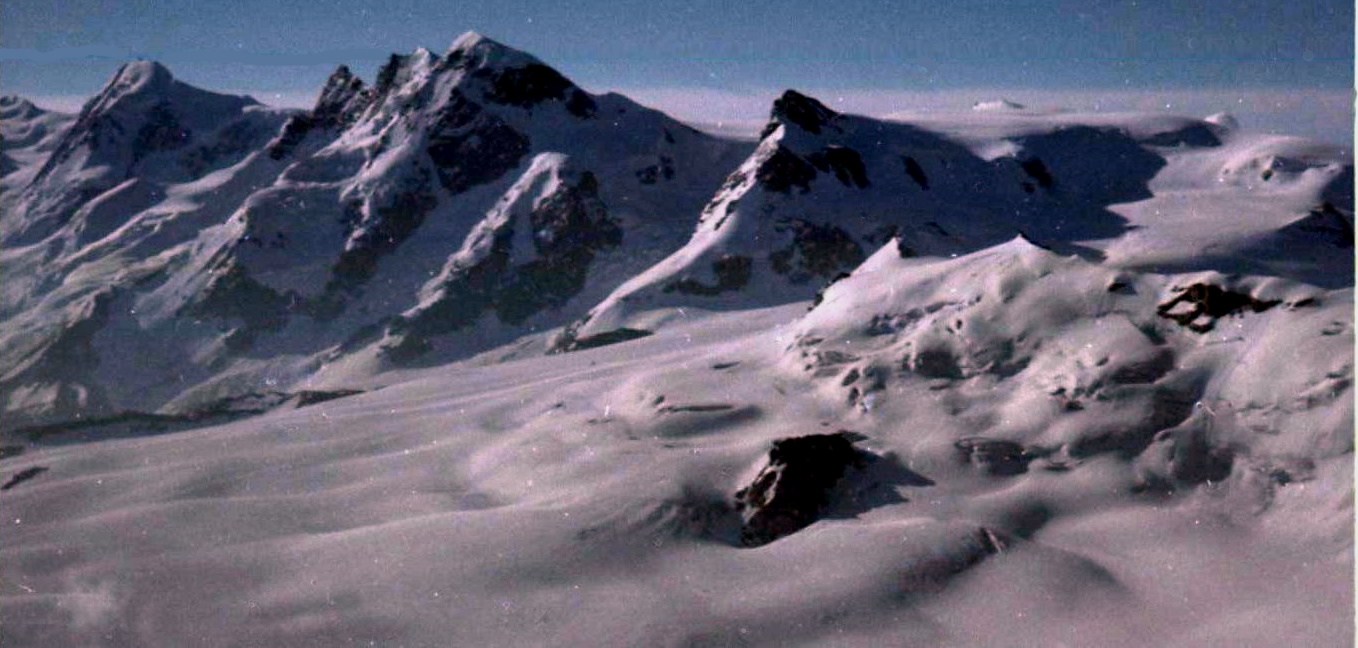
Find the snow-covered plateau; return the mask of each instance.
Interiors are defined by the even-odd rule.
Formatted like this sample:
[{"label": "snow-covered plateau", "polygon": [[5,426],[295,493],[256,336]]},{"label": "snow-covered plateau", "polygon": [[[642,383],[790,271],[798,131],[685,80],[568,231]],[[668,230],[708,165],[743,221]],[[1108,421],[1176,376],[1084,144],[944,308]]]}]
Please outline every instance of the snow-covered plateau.
[{"label": "snow-covered plateau", "polygon": [[974,110],[874,118],[838,112],[793,89],[776,98],[757,142],[704,133],[616,93],[592,94],[533,56],[469,32],[444,51],[393,55],[369,83],[341,66],[305,112],[190,87],[154,61],[128,62],[76,116],[48,112],[16,96],[0,102],[0,644],[8,646],[728,646],[1234,646],[1354,644],[1354,177],[1351,151],[1319,141],[1253,133],[1225,113],[1204,118],[1037,110],[980,96]]}]

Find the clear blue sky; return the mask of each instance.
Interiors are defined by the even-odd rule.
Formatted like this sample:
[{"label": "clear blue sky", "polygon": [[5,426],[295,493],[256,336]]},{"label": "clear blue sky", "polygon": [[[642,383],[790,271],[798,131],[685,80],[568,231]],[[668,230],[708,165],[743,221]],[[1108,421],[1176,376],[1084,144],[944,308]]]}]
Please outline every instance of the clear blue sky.
[{"label": "clear blue sky", "polygon": [[0,3],[0,91],[40,97],[85,96],[95,93],[122,60],[138,56],[162,60],[181,79],[211,89],[252,93],[265,102],[307,103],[334,66],[343,62],[368,79],[386,54],[423,46],[442,52],[460,32],[472,29],[539,56],[591,90],[693,88],[758,95],[786,87],[855,91],[944,91],[962,89],[1094,90],[1155,92],[1192,90],[1334,92],[1353,88],[1354,8],[1350,0],[939,1],[885,2],[878,0],[751,2],[692,0],[673,2],[625,2],[602,0],[555,2],[390,0],[381,4],[335,0],[249,0],[204,2],[185,0],[6,0]]}]

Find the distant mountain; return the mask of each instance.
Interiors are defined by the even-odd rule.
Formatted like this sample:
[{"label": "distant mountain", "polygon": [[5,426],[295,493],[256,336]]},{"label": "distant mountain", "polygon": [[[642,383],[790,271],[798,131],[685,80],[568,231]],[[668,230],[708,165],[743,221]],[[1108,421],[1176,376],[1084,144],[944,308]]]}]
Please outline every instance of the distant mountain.
[{"label": "distant mountain", "polygon": [[438,362],[569,321],[629,276],[663,258],[683,240],[695,214],[750,145],[711,137],[616,94],[591,95],[537,59],[473,33],[462,36],[443,56],[424,50],[392,56],[369,86],[342,66],[328,80],[311,111],[267,110],[250,99],[205,92],[177,81],[158,63],[126,64],[70,125],[30,180],[14,188],[15,208],[3,218],[4,312],[11,325],[0,338],[0,356],[8,359],[0,388],[16,420],[49,420],[95,412],[184,408],[272,385],[292,385],[339,358],[354,358],[345,368],[363,374],[413,362]]},{"label": "distant mountain", "polygon": [[227,167],[261,145],[278,125],[278,114],[262,109],[254,99],[209,93],[176,81],[165,67],[153,62],[140,61],[123,65],[101,92],[87,103],[22,192],[23,207],[18,218],[6,219],[0,238],[6,246],[23,246],[43,241],[62,228],[78,229],[82,243],[94,240],[122,225],[120,217],[93,223],[88,217],[71,227],[77,211],[97,199],[112,200],[117,193],[126,204],[118,210],[123,217],[134,213],[132,206],[149,206],[154,186],[194,180],[215,169]]},{"label": "distant mountain", "polygon": [[857,267],[872,251],[892,240],[904,257],[954,256],[993,246],[1021,233],[1056,250],[1098,260],[1145,235],[1119,205],[1159,205],[1154,186],[1163,179],[1178,178],[1196,189],[1242,181],[1241,166],[1279,167],[1277,172],[1257,169],[1248,191],[1301,198],[1295,203],[1265,206],[1275,215],[1238,228],[1218,227],[1186,242],[1212,246],[1210,256],[1199,248],[1172,251],[1164,261],[1166,268],[1206,266],[1278,273],[1309,272],[1307,280],[1343,279],[1344,257],[1326,253],[1325,262],[1306,271],[1279,259],[1260,261],[1271,254],[1254,245],[1273,228],[1266,221],[1297,217],[1304,205],[1343,205],[1341,220],[1352,221],[1352,167],[1342,152],[1291,139],[1237,137],[1228,125],[1190,119],[1135,115],[1113,117],[1029,114],[1017,109],[988,110],[921,123],[903,123],[837,113],[811,97],[789,90],[774,105],[756,151],[730,177],[704,209],[690,241],[673,255],[622,286],[557,339],[558,349],[645,333],[644,312],[683,306],[724,309],[764,306],[813,297],[823,286]]}]

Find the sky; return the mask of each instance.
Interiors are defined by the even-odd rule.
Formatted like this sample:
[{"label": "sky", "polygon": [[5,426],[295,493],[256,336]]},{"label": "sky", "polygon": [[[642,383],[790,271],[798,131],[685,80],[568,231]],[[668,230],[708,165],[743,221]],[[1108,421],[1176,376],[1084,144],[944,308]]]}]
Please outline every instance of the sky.
[{"label": "sky", "polygon": [[308,106],[335,65],[346,64],[368,79],[388,54],[426,47],[440,53],[463,31],[472,30],[534,54],[591,91],[619,91],[688,120],[744,128],[763,120],[772,99],[783,89],[795,86],[853,113],[882,114],[913,110],[964,109],[975,101],[1006,97],[1022,102],[1087,110],[1152,109],[1194,115],[1230,110],[1248,127],[1348,141],[1353,137],[1354,5],[1349,0],[1139,0],[886,1],[871,0],[752,2],[693,0],[670,2],[459,0],[389,0],[380,4],[342,0],[237,0],[229,3],[180,0],[6,0],[0,3],[0,93],[24,95],[46,105],[71,110],[96,92],[124,59],[159,59],[185,82],[219,91],[250,94],[268,104]]}]

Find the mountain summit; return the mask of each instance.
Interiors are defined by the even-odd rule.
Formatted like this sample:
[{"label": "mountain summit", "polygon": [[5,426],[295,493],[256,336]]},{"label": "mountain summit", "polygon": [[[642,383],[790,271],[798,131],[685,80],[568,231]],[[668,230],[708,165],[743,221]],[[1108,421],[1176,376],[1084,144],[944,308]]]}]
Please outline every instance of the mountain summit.
[{"label": "mountain summit", "polygon": [[[711,137],[618,95],[592,95],[532,56],[470,32],[442,55],[423,49],[391,56],[369,84],[341,66],[325,81],[311,110],[291,113],[265,109],[248,98],[213,94],[176,81],[162,65],[144,61],[124,65],[67,130],[34,179],[22,187],[14,219],[6,218],[7,309],[27,325],[0,343],[0,352],[25,361],[0,380],[19,420],[46,420],[123,409],[186,411],[247,392],[266,374],[298,382],[338,358],[349,358],[345,371],[371,372],[398,365],[447,361],[578,316],[620,282],[668,253],[730,167],[749,152],[748,145]],[[128,353],[142,357],[142,370],[126,367]]]}]

